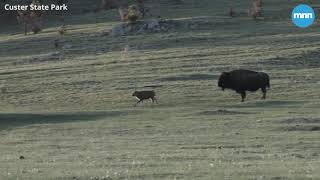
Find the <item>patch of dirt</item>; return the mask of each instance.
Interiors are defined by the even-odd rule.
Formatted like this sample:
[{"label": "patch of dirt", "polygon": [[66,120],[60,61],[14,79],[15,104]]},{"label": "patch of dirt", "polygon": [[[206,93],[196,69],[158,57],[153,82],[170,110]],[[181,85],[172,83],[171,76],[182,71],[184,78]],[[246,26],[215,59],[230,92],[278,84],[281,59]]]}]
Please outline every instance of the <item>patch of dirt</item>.
[{"label": "patch of dirt", "polygon": [[224,110],[219,109],[221,110],[209,111],[203,111],[196,114],[199,115],[235,115],[239,114],[237,115],[244,114],[251,114],[253,113],[245,112],[232,111]]},{"label": "patch of dirt", "polygon": [[149,33],[166,32],[183,28],[184,29],[198,29],[201,27],[212,26],[216,24],[212,22],[211,22],[205,18],[187,18],[183,19],[170,19],[172,20],[157,19],[141,21],[138,21],[134,23],[122,23],[115,26],[109,31],[103,32],[102,35],[111,35],[112,37],[116,37],[129,35],[133,35]]},{"label": "patch of dirt", "polygon": [[103,83],[100,81],[87,80],[83,80],[83,81],[68,82],[65,82],[61,83],[65,86],[66,85],[95,85]]},{"label": "patch of dirt", "polygon": [[12,63],[15,65],[32,64],[41,63],[51,61],[62,60],[63,58],[63,53],[56,51],[57,52],[53,52],[45,54],[34,56],[30,57],[32,58],[26,58]]},{"label": "patch of dirt", "polygon": [[290,155],[293,155],[291,156],[302,159],[306,158],[302,155],[297,153],[295,153]]},{"label": "patch of dirt", "polygon": [[289,178],[287,177],[282,177],[278,176],[280,177],[272,177],[271,180],[289,180]]},{"label": "patch of dirt", "polygon": [[320,131],[320,126],[316,126],[308,125],[310,126],[302,125],[297,125],[295,126],[284,127],[280,129],[282,130],[287,131]]},{"label": "patch of dirt", "polygon": [[247,156],[249,157],[244,157],[243,159],[251,161],[258,160],[262,160],[263,158],[259,156]]},{"label": "patch of dirt", "polygon": [[307,68],[315,68],[320,66],[319,56],[319,52],[317,49],[316,51],[304,52],[299,55],[295,57],[277,57],[266,60],[258,63],[265,66],[271,65],[280,69],[301,69],[302,67]]},{"label": "patch of dirt", "polygon": [[320,123],[320,118],[291,118],[283,120],[282,119],[281,123],[292,124],[305,124],[316,123]]},{"label": "patch of dirt", "polygon": [[148,33],[163,32],[170,30],[168,29],[173,29],[180,25],[176,22],[167,21],[157,20],[150,20],[148,21],[138,21],[134,23],[122,23],[117,25],[112,28],[109,32],[105,33],[106,35],[110,35],[109,34],[113,37],[117,37],[121,36],[132,35]]},{"label": "patch of dirt", "polygon": [[173,76],[165,77],[158,80],[165,81],[180,81],[197,80],[212,80],[217,79],[217,75],[207,74],[203,74],[198,73],[194,74],[189,74],[185,75]]},{"label": "patch of dirt", "polygon": [[184,146],[179,148],[182,149],[232,149],[245,148],[245,146],[229,145],[220,146],[216,145],[206,145],[202,146]]},{"label": "patch of dirt", "polygon": [[281,121],[281,123],[288,124],[288,126],[284,127],[279,128],[284,131],[320,131],[320,127],[319,122],[320,124],[320,118],[289,118]]},{"label": "patch of dirt", "polygon": [[262,148],[265,146],[261,144],[257,144],[255,145],[250,146],[238,145],[210,145],[194,146],[183,146],[179,148],[181,149],[233,149],[250,148]]}]

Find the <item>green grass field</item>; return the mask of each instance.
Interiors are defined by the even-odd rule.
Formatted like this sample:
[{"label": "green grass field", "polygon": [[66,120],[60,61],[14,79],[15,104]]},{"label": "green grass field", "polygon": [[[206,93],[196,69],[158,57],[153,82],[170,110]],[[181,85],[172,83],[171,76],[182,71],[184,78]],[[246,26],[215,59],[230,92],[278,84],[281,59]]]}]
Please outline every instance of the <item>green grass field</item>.
[{"label": "green grass field", "polygon": [[[164,32],[118,37],[104,36],[103,32],[108,30],[118,23],[116,11],[101,12],[97,14],[67,16],[68,30],[63,40],[71,47],[64,49],[54,49],[53,42],[57,35],[57,22],[49,22],[40,34],[24,36],[21,27],[5,27],[0,33],[0,138],[0,179],[106,179],[231,179],[240,180],[255,179],[259,180],[268,179],[276,180],[289,179],[320,179],[320,47],[319,20],[306,30],[292,26],[289,10],[301,1],[265,1],[264,17],[256,21],[244,15],[232,19],[226,15],[232,3],[219,0],[204,0],[201,5],[194,0],[184,0],[181,5],[168,6],[164,3],[148,2],[148,6],[153,7],[165,18],[198,24],[195,28],[180,28]],[[262,92],[249,93],[246,102],[242,103],[239,95],[232,91],[223,91],[217,87],[217,79],[222,72],[240,68],[267,72],[271,78],[271,88],[268,92],[266,100],[260,100]],[[157,93],[159,104],[153,106],[149,101],[134,107],[136,100],[131,96],[134,90],[153,89]],[[237,2],[235,10],[245,14],[249,2]],[[320,7],[319,1],[305,1],[314,7]],[[20,160],[21,154],[26,159]],[[52,57],[55,52],[60,53]]]}]

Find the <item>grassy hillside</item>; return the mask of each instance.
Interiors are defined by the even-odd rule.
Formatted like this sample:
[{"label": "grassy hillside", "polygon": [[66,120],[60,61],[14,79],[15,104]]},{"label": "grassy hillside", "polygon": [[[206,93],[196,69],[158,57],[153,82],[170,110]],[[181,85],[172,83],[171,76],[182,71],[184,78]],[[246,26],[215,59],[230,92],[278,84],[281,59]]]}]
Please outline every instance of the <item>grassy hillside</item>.
[{"label": "grassy hillside", "polygon": [[[146,6],[155,8],[162,17],[184,22],[192,22],[195,26],[178,28],[167,32],[127,36],[118,38],[102,35],[116,24],[116,11],[103,12],[92,14],[68,16],[66,20],[69,25],[63,41],[70,47],[55,49],[53,43],[57,37],[56,26],[59,22],[50,22],[41,34],[25,36],[13,27],[6,27],[0,34],[0,110],[0,179],[238,179],[320,179],[320,173],[320,111],[319,93],[320,81],[320,49],[319,22],[306,29],[299,29],[293,26],[289,17],[289,9],[300,1],[283,1],[273,0],[265,3],[265,18],[256,21],[244,16],[232,18],[226,16],[232,2],[204,0],[202,5],[192,0],[184,0],[182,4],[174,5],[169,8],[165,3],[149,2]],[[271,77],[271,87],[266,100],[260,100],[262,92],[250,93],[246,102],[241,103],[239,95],[231,91],[222,91],[217,86],[217,79],[221,72],[241,68],[268,72]],[[155,89],[160,104],[151,106],[150,101],[133,108],[136,101],[131,95],[133,91],[143,89]],[[249,3],[242,1],[236,4],[236,11],[245,13]],[[317,8],[320,4],[314,1],[307,2]],[[20,160],[22,154],[26,159]]]}]

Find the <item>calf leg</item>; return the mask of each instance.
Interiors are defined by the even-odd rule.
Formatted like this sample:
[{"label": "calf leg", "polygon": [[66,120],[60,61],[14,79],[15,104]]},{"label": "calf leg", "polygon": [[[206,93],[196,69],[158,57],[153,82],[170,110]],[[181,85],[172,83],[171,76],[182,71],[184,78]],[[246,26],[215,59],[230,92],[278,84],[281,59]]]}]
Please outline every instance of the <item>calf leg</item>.
[{"label": "calf leg", "polygon": [[262,99],[266,99],[266,94],[267,92],[265,87],[263,88],[261,88],[261,89],[263,93]]},{"label": "calf leg", "polygon": [[157,105],[158,104],[157,99],[156,97],[152,97],[154,98],[150,98],[152,99],[152,103],[154,103],[154,101]]},{"label": "calf leg", "polygon": [[241,102],[245,102],[244,101],[246,97],[246,92],[244,91],[242,92],[240,92],[242,98]]},{"label": "calf leg", "polygon": [[140,100],[133,106],[135,107],[141,102],[144,100]]}]

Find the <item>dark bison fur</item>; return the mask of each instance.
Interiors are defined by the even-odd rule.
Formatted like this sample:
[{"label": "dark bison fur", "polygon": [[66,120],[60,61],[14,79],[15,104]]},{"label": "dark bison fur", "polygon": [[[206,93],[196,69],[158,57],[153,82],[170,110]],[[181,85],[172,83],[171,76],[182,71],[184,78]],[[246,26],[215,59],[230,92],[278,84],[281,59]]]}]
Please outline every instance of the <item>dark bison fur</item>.
[{"label": "dark bison fur", "polygon": [[135,105],[135,106],[141,102],[145,101],[143,100],[151,99],[153,104],[155,101],[157,104],[157,100],[155,96],[156,96],[154,91],[136,91],[131,95],[134,96],[139,100]]},{"label": "dark bison fur", "polygon": [[245,100],[246,96],[246,91],[250,91],[252,92],[256,91],[260,89],[263,93],[262,99],[266,99],[267,88],[270,88],[270,84],[269,75],[263,72],[257,72],[248,70],[238,69],[240,70],[235,70],[228,72],[223,72],[220,76],[219,80],[218,81],[218,86],[222,88],[222,90],[227,89],[235,90],[237,93],[241,94],[242,99],[242,103]]}]

